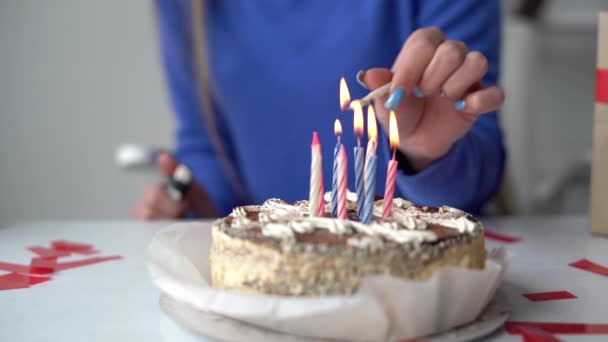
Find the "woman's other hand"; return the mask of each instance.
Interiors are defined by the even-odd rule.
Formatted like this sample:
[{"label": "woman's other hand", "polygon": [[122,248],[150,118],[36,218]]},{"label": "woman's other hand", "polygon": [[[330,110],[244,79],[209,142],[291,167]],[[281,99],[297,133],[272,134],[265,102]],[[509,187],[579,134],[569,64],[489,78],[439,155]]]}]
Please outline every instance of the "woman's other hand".
[{"label": "woman's other hand", "polygon": [[[146,186],[140,199],[132,210],[132,216],[138,220],[168,220],[182,218],[188,211],[192,211],[200,217],[215,217],[217,212],[205,189],[196,181],[192,181],[182,200],[178,201],[170,197],[165,183],[150,184]],[[168,153],[159,153],[157,160],[158,167],[164,176],[170,177],[178,164],[172,155]]]}]

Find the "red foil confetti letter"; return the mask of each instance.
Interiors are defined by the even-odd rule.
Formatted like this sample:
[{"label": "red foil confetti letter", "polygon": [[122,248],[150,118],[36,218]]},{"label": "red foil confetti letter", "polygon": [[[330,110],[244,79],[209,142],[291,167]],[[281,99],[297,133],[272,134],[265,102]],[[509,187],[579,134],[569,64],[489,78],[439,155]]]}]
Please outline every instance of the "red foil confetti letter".
[{"label": "red foil confetti letter", "polygon": [[29,279],[29,285],[35,285],[40,283],[45,282],[52,279],[51,277],[35,276],[30,276]]},{"label": "red foil confetti letter", "polygon": [[544,331],[551,334],[608,334],[608,324],[598,324],[576,323],[566,323],[544,322],[530,322],[510,321],[505,324],[506,330],[511,334],[520,334],[519,329],[536,329]]},{"label": "red foil confetti letter", "polygon": [[521,241],[521,238],[519,237],[510,236],[493,232],[486,230],[484,232],[485,238],[489,240],[493,240],[506,243],[515,243]]},{"label": "red foil confetti letter", "polygon": [[80,243],[64,240],[56,240],[52,242],[52,248],[58,251],[71,252],[75,253],[80,254],[88,255],[97,253],[97,251],[93,249],[93,245]]},{"label": "red foil confetti letter", "polygon": [[36,254],[40,257],[45,258],[54,258],[66,256],[70,256],[71,252],[64,251],[60,251],[52,248],[48,248],[40,246],[32,246],[27,249]]},{"label": "red foil confetti letter", "polygon": [[596,72],[596,94],[595,98],[596,102],[604,103],[608,103],[608,69],[598,69]]},{"label": "red foil confetti letter", "polygon": [[12,273],[0,275],[0,290],[9,290],[26,288],[52,279],[51,277],[41,276],[73,268],[85,266],[112,260],[123,259],[119,256],[93,257],[85,259],[59,263],[57,261],[58,258],[72,255],[72,253],[84,255],[89,255],[98,253],[91,244],[80,243],[64,240],[57,240],[52,242],[51,248],[36,246],[27,247],[28,250],[36,254],[36,257],[32,257],[29,265],[24,265],[0,261],[0,271],[7,271]]},{"label": "red foil confetti letter", "polygon": [[0,276],[0,290],[8,290],[25,288],[29,287],[29,278],[28,276],[16,273],[11,273]]},{"label": "red foil confetti letter", "polygon": [[9,290],[27,288],[31,285],[33,285],[52,279],[49,277],[32,277],[14,272],[0,276],[0,290]]},{"label": "red foil confetti letter", "polygon": [[0,270],[18,273],[29,274],[30,270],[29,266],[25,265],[10,263],[0,261]]},{"label": "red foil confetti letter", "polygon": [[598,264],[592,262],[587,259],[583,258],[575,262],[570,263],[569,266],[590,272],[605,276],[608,276],[608,268]]},{"label": "red foil confetti letter", "polygon": [[30,266],[30,273],[35,274],[50,274],[54,273],[57,264],[56,259],[36,257],[31,259]]},{"label": "red foil confetti letter", "polygon": [[508,321],[505,326],[509,334],[520,334],[522,337],[524,342],[558,342],[561,341],[551,334],[541,329],[533,327],[521,326],[516,325],[512,325]]},{"label": "red foil confetti letter", "polygon": [[525,297],[531,301],[546,301],[553,300],[572,299],[577,298],[575,295],[567,291],[555,291],[551,292],[545,292],[535,293],[521,294]]}]

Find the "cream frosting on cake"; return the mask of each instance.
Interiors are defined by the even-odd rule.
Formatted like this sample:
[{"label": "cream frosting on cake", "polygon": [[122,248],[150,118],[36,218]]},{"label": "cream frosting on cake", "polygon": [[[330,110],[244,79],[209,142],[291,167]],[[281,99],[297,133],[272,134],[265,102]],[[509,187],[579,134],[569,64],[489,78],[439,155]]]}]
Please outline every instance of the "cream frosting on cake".
[{"label": "cream frosting on cake", "polygon": [[359,222],[356,217],[356,194],[348,193],[348,220],[341,220],[328,216],[330,211],[329,197],[326,193],[326,217],[309,217],[308,201],[301,201],[290,204],[278,199],[269,199],[262,205],[236,207],[229,215],[213,223],[213,245],[210,256],[213,286],[242,291],[284,295],[313,295],[346,294],[356,291],[365,275],[386,274],[414,280],[422,280],[428,278],[436,268],[451,265],[483,269],[485,260],[483,226],[475,218],[461,210],[445,206],[436,208],[415,206],[411,202],[398,198],[394,199],[391,218],[382,218],[382,200],[375,201],[373,210],[374,216],[370,224]]}]

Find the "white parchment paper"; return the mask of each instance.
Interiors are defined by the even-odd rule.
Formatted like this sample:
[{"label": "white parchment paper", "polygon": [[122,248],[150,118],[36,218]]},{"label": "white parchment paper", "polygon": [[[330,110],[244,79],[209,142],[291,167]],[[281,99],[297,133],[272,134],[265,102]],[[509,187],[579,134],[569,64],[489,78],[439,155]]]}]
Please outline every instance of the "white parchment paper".
[{"label": "white parchment paper", "polygon": [[208,256],[211,243],[210,225],[206,223],[178,223],[161,230],[155,235],[148,248],[148,268],[155,284],[165,293],[198,309],[208,311],[278,331],[304,336],[342,340],[377,341],[415,338],[441,332],[474,320],[493,296],[501,281],[509,259],[504,250],[493,251],[489,256],[484,270],[472,270],[463,268],[447,267],[436,271],[431,278],[423,282],[414,282],[388,276],[371,276],[365,279],[359,291],[351,296],[306,297],[302,298],[238,293],[210,287]]}]

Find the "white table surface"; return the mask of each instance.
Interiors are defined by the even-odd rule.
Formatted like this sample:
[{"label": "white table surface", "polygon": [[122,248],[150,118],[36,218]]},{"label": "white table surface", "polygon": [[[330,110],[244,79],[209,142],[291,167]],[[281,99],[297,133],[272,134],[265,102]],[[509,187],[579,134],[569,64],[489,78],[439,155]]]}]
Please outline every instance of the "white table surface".
[{"label": "white table surface", "polygon": [[[158,304],[159,292],[149,279],[145,265],[145,249],[154,232],[167,224],[139,224],[131,222],[54,222],[22,224],[0,227],[0,261],[28,264],[32,254],[24,248],[33,245],[48,245],[51,240],[62,239],[91,243],[101,251],[100,255],[122,255],[124,259],[64,271],[53,276],[53,280],[25,289],[0,291],[0,341],[208,341],[183,330],[161,313]],[[502,290],[507,298],[512,320],[521,321],[608,323],[608,278],[566,266],[571,262],[583,258],[608,266],[608,238],[592,236],[587,232],[586,218],[563,216],[538,218],[496,218],[485,220],[486,227],[493,231],[522,237],[522,242],[511,244],[488,242],[488,247],[505,245],[513,256]],[[530,302],[521,293],[542,292],[566,289],[576,295],[577,299],[541,302]],[[608,341],[608,335],[556,335],[564,341]],[[521,337],[503,333],[494,334],[491,339],[498,341],[521,341]]]}]

